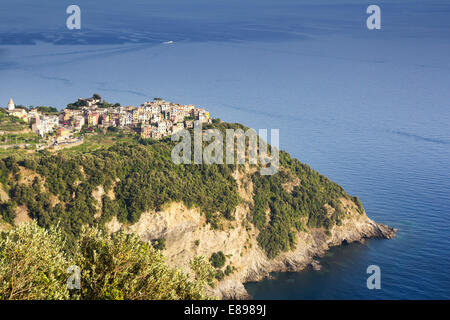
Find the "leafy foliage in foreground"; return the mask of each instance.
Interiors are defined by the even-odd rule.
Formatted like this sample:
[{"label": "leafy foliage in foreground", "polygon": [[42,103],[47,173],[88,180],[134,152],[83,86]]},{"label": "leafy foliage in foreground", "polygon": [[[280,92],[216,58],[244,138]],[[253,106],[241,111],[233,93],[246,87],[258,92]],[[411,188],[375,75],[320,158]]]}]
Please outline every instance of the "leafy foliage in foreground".
[{"label": "leafy foliage in foreground", "polygon": [[4,233],[0,234],[0,299],[15,299],[19,300],[28,299],[69,299],[69,292],[66,287],[66,270],[70,264],[63,251],[64,243],[60,232],[56,229],[46,230],[33,223],[23,225]]},{"label": "leafy foliage in foreground", "polygon": [[[0,234],[0,299],[22,299],[26,300],[39,299],[120,299],[207,299],[205,288],[207,284],[212,284],[212,274],[214,270],[202,257],[196,257],[190,265],[195,275],[194,279],[179,270],[167,267],[162,254],[147,244],[142,243],[135,235],[127,235],[121,232],[111,235],[94,228],[83,229],[75,253],[70,253],[63,251],[64,241],[61,233],[56,227],[46,231],[34,222],[29,224],[23,224],[12,230]],[[65,273],[70,265],[77,265],[81,271],[81,290],[67,288],[67,280],[71,274]]]},{"label": "leafy foliage in foreground", "polygon": [[80,298],[90,300],[109,299],[144,300],[203,299],[207,298],[203,291],[206,283],[210,279],[200,278],[192,281],[188,275],[183,273],[179,270],[167,267],[164,262],[164,258],[160,251],[153,249],[149,244],[144,244],[134,235],[128,235],[122,232],[115,233],[111,236],[104,232],[97,229],[86,229],[81,235],[75,259],[75,265],[79,265],[82,271],[81,292]]}]

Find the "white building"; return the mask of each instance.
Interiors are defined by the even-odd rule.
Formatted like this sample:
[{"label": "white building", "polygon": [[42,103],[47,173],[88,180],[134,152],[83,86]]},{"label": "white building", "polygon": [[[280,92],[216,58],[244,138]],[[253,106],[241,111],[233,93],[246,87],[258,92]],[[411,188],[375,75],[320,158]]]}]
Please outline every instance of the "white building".
[{"label": "white building", "polygon": [[75,116],[73,120],[73,126],[75,130],[81,130],[82,128],[85,124],[85,118],[82,116]]},{"label": "white building", "polygon": [[8,104],[8,110],[11,111],[15,109],[15,105],[12,98],[10,98]]},{"label": "white building", "polygon": [[52,130],[58,126],[58,117],[56,116],[42,116],[42,118],[38,127],[39,136],[40,135],[42,136],[48,133],[54,131]]},{"label": "white building", "polygon": [[161,121],[157,123],[158,129],[158,133],[164,135],[171,129],[172,125],[169,121]]}]

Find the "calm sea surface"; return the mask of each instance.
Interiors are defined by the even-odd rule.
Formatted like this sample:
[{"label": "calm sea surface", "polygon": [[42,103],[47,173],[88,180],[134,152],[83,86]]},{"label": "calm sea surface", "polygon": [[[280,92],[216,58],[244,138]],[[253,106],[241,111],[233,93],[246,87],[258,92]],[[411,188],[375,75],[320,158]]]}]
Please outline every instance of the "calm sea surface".
[{"label": "calm sea surface", "polygon": [[[191,103],[208,108],[213,116],[232,122],[239,122],[254,128],[280,128],[280,147],[343,186],[350,194],[359,195],[370,218],[399,229],[394,240],[370,240],[365,245],[353,244],[333,249],[321,261],[323,270],[276,274],[273,280],[247,284],[248,291],[257,299],[407,299],[450,298],[450,26],[448,1],[398,1],[394,4],[377,1],[382,9],[382,31],[370,31],[365,28],[365,6],[358,1],[348,1],[338,5],[320,1],[205,1],[132,1],[125,6],[121,1],[78,1],[83,13],[83,29],[69,32],[65,27],[67,1],[50,1],[2,0],[0,28],[0,100],[5,106],[10,97],[23,105],[49,105],[61,108],[80,97],[97,92],[110,102],[138,105],[157,96],[181,103]],[[368,290],[366,268],[374,264],[381,267],[381,290]],[[168,40],[176,41],[171,45],[163,45]]]}]

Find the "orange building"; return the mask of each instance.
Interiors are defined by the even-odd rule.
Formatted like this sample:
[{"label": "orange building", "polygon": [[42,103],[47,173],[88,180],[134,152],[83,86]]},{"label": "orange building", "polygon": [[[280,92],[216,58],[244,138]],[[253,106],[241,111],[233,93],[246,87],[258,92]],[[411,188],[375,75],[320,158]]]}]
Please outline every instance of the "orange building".
[{"label": "orange building", "polygon": [[70,130],[65,128],[59,127],[61,128],[56,129],[56,133],[57,137],[66,137],[70,135]]}]

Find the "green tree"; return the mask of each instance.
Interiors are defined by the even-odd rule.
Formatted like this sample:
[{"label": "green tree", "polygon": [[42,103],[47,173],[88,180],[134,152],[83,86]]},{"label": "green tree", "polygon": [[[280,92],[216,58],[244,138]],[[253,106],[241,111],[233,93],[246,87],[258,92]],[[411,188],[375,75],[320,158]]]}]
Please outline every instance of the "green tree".
[{"label": "green tree", "polygon": [[67,277],[66,270],[70,264],[65,255],[63,250],[64,242],[61,234],[55,227],[48,230],[39,227],[33,222],[28,224],[23,224],[15,228],[0,235],[0,299],[19,300],[52,299],[69,299],[69,292],[66,286],[66,281]]}]

